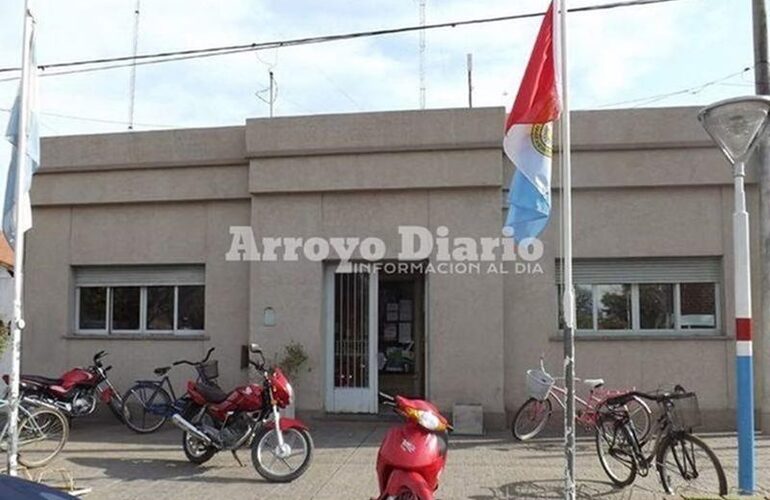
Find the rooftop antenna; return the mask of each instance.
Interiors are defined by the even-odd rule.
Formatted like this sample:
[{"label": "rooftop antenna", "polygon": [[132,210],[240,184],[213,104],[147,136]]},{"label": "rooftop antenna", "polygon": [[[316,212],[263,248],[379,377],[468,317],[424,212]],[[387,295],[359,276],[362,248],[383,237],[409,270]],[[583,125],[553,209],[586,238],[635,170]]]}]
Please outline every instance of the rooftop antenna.
[{"label": "rooftop antenna", "polygon": [[[274,65],[270,65],[268,71],[269,83],[267,87],[255,92],[255,96],[269,106],[269,117],[274,118],[274,105],[277,99],[278,88],[273,69]],[[267,98],[262,96],[267,92]]]},{"label": "rooftop antenna", "polygon": [[472,72],[473,68],[472,67],[473,65],[472,58],[473,60],[472,53],[467,53],[466,59],[467,67],[467,76],[468,98],[468,107],[471,108],[473,107],[473,93]]},{"label": "rooftop antenna", "polygon": [[133,49],[134,60],[131,68],[129,90],[129,122],[128,129],[133,131],[134,125],[135,94],[136,92],[136,58],[138,51],[139,23],[140,17],[140,4],[141,0],[136,0],[134,15]]},{"label": "rooftop antenna", "polygon": [[269,72],[269,115],[272,119],[274,115],[274,109],[275,95],[274,91],[275,83],[274,73],[272,69]]},{"label": "rooftop antenna", "polygon": [[426,77],[425,72],[426,36],[424,28],[426,24],[426,0],[420,0],[419,6],[420,8],[420,23],[421,29],[419,33],[419,79],[420,81],[419,96],[420,109],[425,109],[426,105]]}]

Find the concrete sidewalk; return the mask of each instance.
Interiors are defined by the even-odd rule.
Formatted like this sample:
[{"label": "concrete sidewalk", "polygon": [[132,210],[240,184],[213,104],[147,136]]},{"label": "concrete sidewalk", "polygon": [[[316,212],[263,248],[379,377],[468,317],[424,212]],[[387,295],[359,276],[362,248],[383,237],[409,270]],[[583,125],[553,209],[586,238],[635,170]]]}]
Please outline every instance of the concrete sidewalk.
[{"label": "concrete sidewalk", "polygon": [[[208,499],[212,498],[245,499],[367,499],[376,494],[375,464],[377,448],[390,422],[346,422],[310,421],[316,447],[313,463],[304,476],[289,484],[271,484],[263,480],[252,467],[248,449],[238,453],[245,466],[240,468],[229,453],[219,454],[204,466],[195,466],[187,461],[181,449],[181,432],[169,425],[154,435],[138,435],[115,423],[77,420],[70,441],[62,454],[49,468],[45,476],[55,478],[55,469],[66,469],[73,474],[78,486],[94,488],[88,499]],[[541,440],[525,444],[513,442],[509,434],[500,432],[484,437],[452,436],[447,468],[442,476],[437,498],[502,499],[562,499],[563,451],[561,440]],[[612,487],[598,462],[592,439],[578,441],[578,496],[583,499],[644,500],[664,498],[655,475],[638,479],[632,487],[620,491]],[[722,461],[731,487],[735,487],[736,469],[735,437],[709,436],[707,440]],[[758,438],[758,483],[770,487],[770,438]]]}]

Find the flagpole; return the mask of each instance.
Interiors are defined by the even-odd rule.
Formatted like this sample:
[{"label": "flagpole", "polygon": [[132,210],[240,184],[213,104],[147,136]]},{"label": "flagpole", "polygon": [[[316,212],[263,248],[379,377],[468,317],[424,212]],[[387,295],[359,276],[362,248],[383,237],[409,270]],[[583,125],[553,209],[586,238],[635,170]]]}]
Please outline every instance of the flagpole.
[{"label": "flagpole", "polygon": [[[15,190],[16,194],[16,212],[15,216],[16,238],[14,249],[14,293],[11,343],[12,349],[12,360],[10,382],[10,409],[8,434],[10,439],[7,471],[9,475],[16,476],[18,471],[18,418],[19,396],[21,331],[24,327],[22,301],[23,285],[24,231],[19,227],[21,203],[24,193],[24,169],[27,163],[27,155],[28,141],[27,135],[30,92],[29,86],[31,69],[29,66],[33,19],[29,10],[29,0],[25,0],[22,57],[22,66],[20,90],[20,111],[18,119],[18,133],[16,149],[16,160],[17,170]],[[6,185],[6,190],[12,187]]]},{"label": "flagpole", "polygon": [[561,103],[562,107],[560,126],[561,146],[560,150],[562,207],[564,290],[563,296],[564,336],[564,373],[567,392],[564,427],[565,445],[565,478],[564,499],[569,500],[576,500],[575,469],[575,398],[574,361],[575,300],[572,267],[572,231],[571,140],[567,58],[567,11],[566,0],[557,0],[559,21],[557,24],[558,28]]}]

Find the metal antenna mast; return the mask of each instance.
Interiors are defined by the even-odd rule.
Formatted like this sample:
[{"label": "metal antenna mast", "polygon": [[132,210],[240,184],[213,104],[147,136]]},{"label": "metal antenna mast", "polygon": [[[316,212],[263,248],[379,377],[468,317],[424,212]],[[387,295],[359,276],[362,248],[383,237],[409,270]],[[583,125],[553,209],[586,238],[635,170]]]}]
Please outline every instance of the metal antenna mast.
[{"label": "metal antenna mast", "polygon": [[468,98],[468,107],[471,108],[473,107],[473,93],[472,72],[473,68],[472,57],[472,53],[467,53],[467,76]]},{"label": "metal antenna mast", "polygon": [[[426,44],[426,34],[424,29],[421,29],[419,33],[419,58],[419,74],[420,84],[419,95],[420,109],[425,109],[426,105],[426,74],[425,66]],[[426,24],[426,0],[420,0],[420,26],[424,28]]]},{"label": "metal antenna mast", "polygon": [[[273,65],[269,65],[268,74],[269,78],[269,82],[268,86],[254,93],[256,97],[269,106],[269,116],[271,119],[274,115],[274,105],[277,99],[278,89],[278,85],[274,74]],[[267,93],[268,97],[266,98],[262,96]]]},{"label": "metal antenna mast", "polygon": [[[129,122],[128,129],[133,131],[134,125],[135,93],[136,93],[136,59],[133,59],[134,64],[131,67],[129,90]],[[134,58],[137,56],[138,50],[139,26],[140,14],[140,4],[141,0],[136,0],[134,15],[133,49],[133,54]]]},{"label": "metal antenna mast", "polygon": [[274,115],[274,111],[275,93],[274,94],[275,80],[272,68],[269,72],[269,115],[271,119]]}]

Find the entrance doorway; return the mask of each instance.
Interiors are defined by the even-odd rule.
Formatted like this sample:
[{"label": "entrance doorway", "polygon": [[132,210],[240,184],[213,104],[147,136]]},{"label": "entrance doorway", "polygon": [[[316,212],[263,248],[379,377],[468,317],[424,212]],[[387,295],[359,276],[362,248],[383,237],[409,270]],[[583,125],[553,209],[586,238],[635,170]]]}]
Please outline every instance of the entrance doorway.
[{"label": "entrance doorway", "polygon": [[413,397],[425,397],[426,350],[425,345],[425,276],[421,273],[379,273],[376,266],[351,266],[347,269],[340,269],[332,263],[325,271],[326,373],[326,409],[330,412],[353,413],[378,413],[378,391]]},{"label": "entrance doorway", "polygon": [[381,274],[379,278],[378,303],[379,307],[378,316],[377,345],[378,349],[377,360],[379,390],[391,394],[396,394],[414,398],[425,398],[425,325],[424,314],[425,288],[424,273],[409,273]]},{"label": "entrance doorway", "polygon": [[377,349],[377,303],[378,273],[365,270],[339,270],[336,265],[329,265],[325,273],[325,287],[327,347],[326,352],[326,410],[332,412],[359,413],[376,413],[378,408],[377,367],[376,363]]}]

